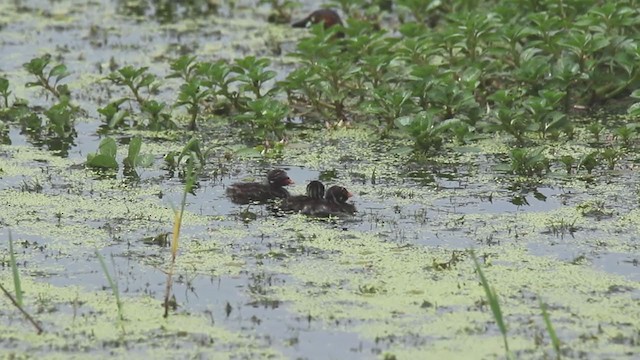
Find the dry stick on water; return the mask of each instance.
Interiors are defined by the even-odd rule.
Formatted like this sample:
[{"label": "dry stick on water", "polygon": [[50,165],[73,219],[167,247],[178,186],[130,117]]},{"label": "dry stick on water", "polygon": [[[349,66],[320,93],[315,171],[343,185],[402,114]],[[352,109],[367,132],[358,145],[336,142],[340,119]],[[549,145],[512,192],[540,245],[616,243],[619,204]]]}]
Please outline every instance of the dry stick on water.
[{"label": "dry stick on water", "polygon": [[42,327],[31,317],[29,313],[28,313],[19,305],[14,297],[0,284],[0,288],[4,293],[21,312],[27,319],[36,328],[37,332],[37,334],[41,334],[43,331]]},{"label": "dry stick on water", "polygon": [[163,317],[167,318],[169,313],[171,291],[173,282],[172,278],[174,270],[177,255],[182,218],[186,202],[187,193],[190,192],[195,182],[196,173],[193,165],[194,161],[191,161],[188,166],[187,173],[187,178],[185,184],[181,205],[179,210],[174,209],[174,221],[171,248],[171,262],[169,271],[167,274],[167,280],[164,304],[164,313]]},{"label": "dry stick on water", "polygon": [[21,283],[16,261],[14,252],[13,251],[13,242],[12,238],[11,231],[9,231],[9,242],[10,260],[10,264],[12,271],[16,295],[15,299],[11,294],[1,283],[0,288],[4,293],[11,301],[37,330],[37,334],[41,334],[43,330],[37,322],[26,311],[22,306],[23,304],[22,296]]},{"label": "dry stick on water", "polygon": [[506,327],[498,300],[497,294],[493,288],[491,288],[484,274],[473,250],[470,251],[470,252],[475,264],[475,268],[480,278],[482,285],[484,289],[491,309],[495,320],[502,334],[504,342],[505,347],[506,355],[508,359],[512,359],[513,357],[509,350],[507,336],[507,331]]}]

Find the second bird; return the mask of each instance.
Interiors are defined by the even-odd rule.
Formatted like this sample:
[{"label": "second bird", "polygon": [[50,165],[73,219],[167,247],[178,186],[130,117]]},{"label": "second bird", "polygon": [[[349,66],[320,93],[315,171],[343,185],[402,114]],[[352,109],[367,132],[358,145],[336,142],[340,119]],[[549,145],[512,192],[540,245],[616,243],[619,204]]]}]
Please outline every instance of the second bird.
[{"label": "second bird", "polygon": [[295,183],[287,174],[283,169],[275,169],[268,172],[266,181],[263,183],[254,182],[248,183],[237,183],[233,184],[226,189],[226,193],[234,203],[243,204],[247,204],[254,202],[264,203],[270,200],[280,198],[289,198],[289,192],[283,187]]}]

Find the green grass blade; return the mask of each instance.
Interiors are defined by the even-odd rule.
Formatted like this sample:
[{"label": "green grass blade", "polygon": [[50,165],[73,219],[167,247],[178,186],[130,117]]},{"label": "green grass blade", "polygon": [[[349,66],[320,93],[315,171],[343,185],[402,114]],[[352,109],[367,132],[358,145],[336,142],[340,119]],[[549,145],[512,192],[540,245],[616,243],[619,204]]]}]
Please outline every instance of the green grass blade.
[{"label": "green grass blade", "polygon": [[187,195],[192,189],[195,184],[197,177],[197,172],[194,166],[194,155],[192,152],[190,161],[187,170],[187,175],[180,207],[179,209],[174,209],[174,216],[173,233],[171,245],[171,255],[172,255],[170,268],[167,274],[167,280],[165,293],[164,310],[164,317],[167,318],[169,314],[170,300],[173,280],[172,279],[174,269],[177,256],[177,252],[179,247],[179,240],[182,218],[186,204]]},{"label": "green grass blade", "polygon": [[547,311],[547,305],[543,302],[539,296],[539,303],[546,328],[553,345],[554,349],[556,353],[556,358],[561,360],[561,353],[560,349],[561,343],[553,326],[550,319],[549,315]]},{"label": "green grass blade", "polygon": [[483,272],[475,254],[475,252],[471,251],[471,255],[475,264],[475,268],[480,278],[482,285],[484,289],[491,309],[495,320],[502,334],[507,355],[508,358],[511,358],[509,350],[507,335],[507,330],[499,303],[497,295],[494,289],[491,288],[486,277]]},{"label": "green grass blade", "polygon": [[13,242],[12,238],[11,231],[9,231],[9,242],[10,262],[10,266],[12,270],[16,300],[17,304],[21,307],[23,306],[23,293],[22,295],[20,276],[18,269],[14,252],[13,247]]},{"label": "green grass blade", "polygon": [[120,325],[124,332],[124,328],[123,321],[124,321],[122,305],[120,298],[118,285],[109,272],[103,257],[96,249],[95,253],[98,258],[101,265],[103,271],[115,298],[118,312],[118,316]]}]

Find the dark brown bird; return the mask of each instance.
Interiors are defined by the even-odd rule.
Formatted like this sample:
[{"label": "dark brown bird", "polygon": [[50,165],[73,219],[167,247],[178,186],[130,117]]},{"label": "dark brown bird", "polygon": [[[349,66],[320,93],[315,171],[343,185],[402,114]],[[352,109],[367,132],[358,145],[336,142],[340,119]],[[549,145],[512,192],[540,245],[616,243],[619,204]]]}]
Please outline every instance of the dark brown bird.
[{"label": "dark brown bird", "polygon": [[289,192],[283,187],[295,183],[287,174],[283,169],[275,169],[268,172],[266,181],[263,183],[252,182],[254,183],[237,183],[233,184],[227,188],[226,193],[234,203],[243,204],[247,204],[253,202],[264,203],[270,200],[280,198],[289,198]]},{"label": "dark brown bird", "polygon": [[285,200],[280,208],[285,211],[290,211],[299,212],[303,210],[305,206],[309,206],[317,203],[321,203],[324,201],[325,187],[323,183],[317,180],[313,180],[307,185],[306,190],[306,195],[299,195],[290,197]]},{"label": "dark brown bird", "polygon": [[346,214],[353,215],[356,211],[355,206],[346,202],[349,198],[353,196],[347,189],[341,186],[331,186],[326,192],[323,201],[316,201],[305,205],[301,212],[306,215],[321,217],[334,216],[338,216],[342,214]]},{"label": "dark brown bird", "polygon": [[306,18],[292,24],[292,27],[300,28],[304,28],[310,26],[314,24],[323,23],[325,29],[329,28],[335,25],[339,25],[342,26],[343,24],[339,15],[335,11],[328,9],[321,9],[313,12]]}]

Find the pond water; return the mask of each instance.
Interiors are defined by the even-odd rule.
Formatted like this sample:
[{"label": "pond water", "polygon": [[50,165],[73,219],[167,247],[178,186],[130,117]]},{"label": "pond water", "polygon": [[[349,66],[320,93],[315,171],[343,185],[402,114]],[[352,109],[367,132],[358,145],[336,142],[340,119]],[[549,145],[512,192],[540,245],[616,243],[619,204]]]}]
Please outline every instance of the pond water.
[{"label": "pond water", "polygon": [[[30,79],[22,64],[49,51],[73,72],[68,80],[74,99],[88,114],[76,123],[77,136],[70,148],[55,152],[8,121],[10,144],[0,145],[0,237],[3,241],[1,284],[11,290],[8,242],[11,231],[27,309],[46,331],[39,337],[6,296],[3,300],[0,351],[3,357],[153,356],[167,358],[417,359],[429,356],[448,358],[492,358],[504,356],[503,343],[467,250],[474,249],[499,297],[509,330],[509,343],[517,358],[553,357],[537,299],[548,303],[550,316],[569,358],[634,358],[640,351],[640,302],[638,182],[636,163],[627,159],[616,172],[597,174],[589,180],[559,174],[524,185],[505,172],[495,147],[508,148],[500,139],[482,139],[463,152],[449,148],[425,162],[414,162],[409,154],[390,151],[400,144],[388,142],[362,126],[328,131],[319,127],[291,140],[280,158],[268,159],[225,155],[240,141],[219,129],[206,127],[197,135],[211,152],[193,193],[187,196],[172,291],[176,306],[165,320],[162,316],[171,248],[151,240],[173,232],[173,209],[181,203],[184,180],[164,168],[162,157],[170,150],[180,150],[192,135],[185,130],[145,136],[141,152],[154,156],[154,166],[137,169],[138,179],[98,174],[83,167],[87,154],[96,151],[101,138],[99,108],[116,95],[100,79],[107,74],[110,60],[122,65],[147,66],[160,77],[168,74],[168,60],[186,52],[208,60],[239,58],[250,54],[270,57],[281,79],[294,67],[286,53],[305,32],[267,23],[268,6],[238,0],[234,9],[226,3],[214,12],[212,2],[194,2],[195,6],[177,6],[174,13],[159,12],[161,1],[34,1],[0,3],[0,74],[10,79],[15,96],[28,99],[31,105],[49,106],[52,101],[37,90],[21,86]],[[295,183],[289,191],[300,194],[311,179],[348,187],[358,211],[354,217],[319,219],[275,212],[270,205],[233,205],[224,193],[230,183],[261,178],[271,168],[285,168]],[[124,320],[119,321],[117,303],[96,254],[101,254],[118,286]],[[173,103],[177,84],[168,79],[157,97]],[[119,143],[119,159],[123,158],[130,133],[113,133]],[[294,13],[300,17],[313,8],[309,1]]]}]

